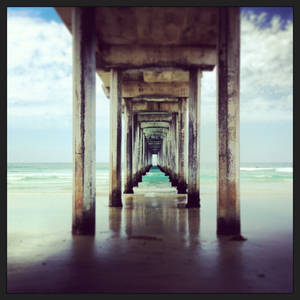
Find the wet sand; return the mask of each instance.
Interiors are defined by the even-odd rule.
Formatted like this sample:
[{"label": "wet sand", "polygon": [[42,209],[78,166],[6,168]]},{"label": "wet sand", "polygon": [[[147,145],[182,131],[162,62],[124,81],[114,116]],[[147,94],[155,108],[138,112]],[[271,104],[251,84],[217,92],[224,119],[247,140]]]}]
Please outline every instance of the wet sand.
[{"label": "wet sand", "polygon": [[97,195],[96,208],[96,236],[71,236],[71,194],[59,195],[11,195],[8,210],[8,292],[19,293],[272,293],[291,293],[293,288],[293,245],[291,204],[280,194],[274,192],[272,197],[262,195],[258,187],[256,192],[241,194],[242,220],[242,234],[249,240],[245,241],[232,241],[228,238],[219,239],[216,235],[216,201],[215,194],[203,190],[200,209],[185,209],[186,196],[169,193],[153,193],[144,195],[136,189],[136,195],[124,195],[123,208],[108,208],[108,196],[104,193]]}]

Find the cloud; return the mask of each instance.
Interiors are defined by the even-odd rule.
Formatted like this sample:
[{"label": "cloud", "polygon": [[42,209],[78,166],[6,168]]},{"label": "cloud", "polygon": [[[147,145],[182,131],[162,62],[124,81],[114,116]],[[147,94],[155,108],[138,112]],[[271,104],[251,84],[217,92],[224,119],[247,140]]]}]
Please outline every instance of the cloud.
[{"label": "cloud", "polygon": [[282,27],[283,22],[279,16],[273,16],[268,27],[260,27],[265,18],[260,15],[257,16],[250,12],[242,15],[241,32],[241,119],[248,121],[280,121],[292,120],[293,68],[293,24],[289,21]]},{"label": "cloud", "polygon": [[[252,11],[242,14],[241,19],[241,50],[240,83],[240,104],[241,122],[265,122],[292,121],[293,99],[293,25],[291,21],[285,22],[278,16],[273,16],[268,25],[270,26],[265,26],[266,12],[256,16]],[[202,119],[206,122],[215,122],[216,118],[216,69],[212,72],[205,72],[203,76],[202,85]]]},{"label": "cloud", "polygon": [[[71,35],[63,24],[52,21],[46,21],[25,11],[16,11],[8,14],[8,39],[7,43],[8,63],[8,82],[7,86],[8,100],[8,125],[17,128],[51,128],[72,128],[72,44]],[[107,119],[109,103],[102,91],[99,77],[96,80],[97,109],[96,113],[98,126],[108,127],[108,122],[103,122],[103,118]]]},{"label": "cloud", "polygon": [[[8,125],[17,128],[72,128],[72,46],[71,35],[63,24],[52,21],[47,21],[34,14],[19,11],[8,14]],[[279,16],[274,16],[268,26],[262,26],[266,17],[265,12],[259,15],[249,12],[241,15],[241,122],[268,122],[292,120],[292,112],[293,100],[292,96],[293,64],[293,24],[289,20],[283,27],[283,22]],[[216,116],[216,70],[212,72],[205,72],[202,81],[202,98],[201,103],[203,122],[215,122]],[[109,102],[103,94],[100,81],[97,75],[96,83],[97,103],[97,127],[108,128],[109,108]]]}]

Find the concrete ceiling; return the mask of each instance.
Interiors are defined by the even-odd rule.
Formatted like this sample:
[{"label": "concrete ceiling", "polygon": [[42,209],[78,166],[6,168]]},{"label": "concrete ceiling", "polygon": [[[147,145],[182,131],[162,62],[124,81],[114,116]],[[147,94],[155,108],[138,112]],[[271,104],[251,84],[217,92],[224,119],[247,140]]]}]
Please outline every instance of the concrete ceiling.
[{"label": "concrete ceiling", "polygon": [[[106,46],[120,46],[129,45],[152,46],[191,46],[210,47],[214,48],[216,45],[218,8],[214,7],[96,7],[96,24],[97,40],[99,44]],[[55,7],[56,10],[70,31],[72,26],[71,7]]]},{"label": "concrete ceiling", "polygon": [[[216,53],[218,14],[218,8],[210,7],[96,7],[96,69],[103,83],[103,89],[108,99],[110,95],[110,68],[117,68],[122,70],[122,96],[125,101],[132,101],[132,111],[138,114],[138,119],[149,146],[154,154],[159,151],[163,139],[168,134],[172,113],[178,113],[178,98],[189,98],[189,69],[195,67],[211,72],[216,64]],[[57,7],[55,8],[70,32],[72,32],[72,7]]]},{"label": "concrete ceiling", "polygon": [[[189,97],[189,91],[188,83],[189,79],[188,70],[192,67],[197,67],[211,72],[216,64],[216,52],[218,13],[218,8],[212,7],[96,7],[96,28],[97,42],[96,65],[97,71],[103,83],[103,89],[107,97],[109,97],[110,79],[110,68],[118,68],[123,70],[123,80],[127,83],[123,85],[123,97],[131,98],[143,96],[148,97],[154,96],[159,99],[163,95],[167,97]],[[55,7],[58,13],[70,32],[72,32],[72,7]]]}]

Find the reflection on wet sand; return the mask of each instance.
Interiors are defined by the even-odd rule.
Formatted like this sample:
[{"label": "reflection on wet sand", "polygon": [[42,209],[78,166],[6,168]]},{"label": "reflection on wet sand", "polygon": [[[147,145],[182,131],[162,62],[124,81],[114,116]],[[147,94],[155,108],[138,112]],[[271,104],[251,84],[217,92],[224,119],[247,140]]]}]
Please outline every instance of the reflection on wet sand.
[{"label": "reflection on wet sand", "polygon": [[215,273],[215,278],[221,283],[223,292],[229,292],[233,290],[242,292],[247,290],[247,283],[244,277],[244,268],[245,262],[243,259],[243,253],[242,249],[244,246],[243,242],[237,242],[233,245],[234,241],[229,241],[228,237],[223,239],[219,237],[218,239],[216,260],[216,264],[218,267],[218,272]]},{"label": "reflection on wet sand", "polygon": [[[137,196],[127,196],[124,200],[124,206],[123,210],[119,208],[109,207],[109,228],[116,236],[125,237],[122,233],[124,228],[125,235],[129,239],[137,237],[141,239],[167,239],[180,237],[181,241],[185,241],[185,246],[189,246],[199,242],[200,224],[200,208],[195,208],[189,209],[183,208],[182,203],[185,198],[181,196],[176,199],[171,201],[165,197],[161,198],[159,196],[153,197],[146,197],[142,195]],[[125,224],[122,224],[122,217],[125,221]],[[173,194],[171,198],[175,198]]]},{"label": "reflection on wet sand", "polygon": [[121,228],[122,212],[122,208],[118,207],[109,207],[109,216],[108,214],[109,220],[109,228],[116,236],[120,236]]},{"label": "reflection on wet sand", "polygon": [[[186,200],[182,195],[155,194],[151,196],[140,195],[124,195],[123,208],[117,208],[98,205],[96,237],[86,236],[72,236],[70,231],[61,231],[54,235],[46,234],[43,243],[33,243],[39,235],[24,240],[23,248],[9,248],[8,288],[10,292],[46,292],[76,293],[80,292],[125,293],[147,292],[151,293],[170,292],[198,293],[205,292],[263,292],[276,291],[289,292],[292,288],[290,260],[286,260],[292,254],[289,239],[283,237],[284,243],[262,244],[254,239],[243,242],[217,238],[207,227],[209,215],[201,208],[184,208]],[[104,203],[107,199],[97,199],[98,203]],[[278,262],[279,266],[272,265],[272,260]],[[19,263],[26,259],[26,265]],[[37,258],[42,254],[41,259]]]}]

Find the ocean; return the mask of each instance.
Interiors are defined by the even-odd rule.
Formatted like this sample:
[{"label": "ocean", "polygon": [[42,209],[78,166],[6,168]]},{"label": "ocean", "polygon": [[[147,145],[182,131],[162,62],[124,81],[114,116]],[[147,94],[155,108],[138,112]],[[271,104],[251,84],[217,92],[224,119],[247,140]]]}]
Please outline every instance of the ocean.
[{"label": "ocean", "polygon": [[[8,163],[7,176],[7,189],[8,193],[68,193],[72,192],[72,163]],[[241,186],[247,189],[255,185],[269,184],[270,185],[274,184],[278,187],[288,186],[292,187],[293,175],[293,168],[292,163],[241,163],[240,172],[240,180]],[[145,193],[154,191],[165,192],[174,192],[176,189],[171,187],[166,176],[158,170],[153,169],[148,175],[144,177],[143,182],[139,184]],[[201,191],[205,191],[213,186],[216,186],[216,165],[212,163],[203,163],[200,167],[200,185]],[[109,177],[109,163],[96,163],[96,192],[108,193]]]},{"label": "ocean", "polygon": [[[66,219],[71,220],[72,208],[72,163],[9,163],[7,172],[8,230],[13,231],[19,229],[19,224],[23,223],[25,227],[34,221],[40,224],[41,213],[61,215],[63,223]],[[265,221],[263,226],[272,226],[280,230],[284,229],[292,230],[293,216],[293,167],[291,163],[241,163],[240,170],[240,204],[242,227],[251,230],[258,227],[257,218]],[[214,231],[216,223],[217,197],[217,175],[216,164],[210,163],[202,163],[200,167],[200,202],[202,213],[207,220],[207,227]],[[177,194],[177,189],[172,187],[168,177],[156,167],[151,169],[134,190],[134,194],[141,194],[149,197],[154,196]],[[96,209],[108,206],[109,172],[109,163],[96,163]],[[122,190],[124,182],[122,175]],[[24,218],[27,213],[28,218]]]}]

